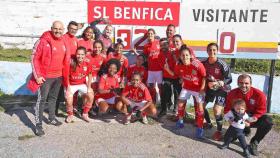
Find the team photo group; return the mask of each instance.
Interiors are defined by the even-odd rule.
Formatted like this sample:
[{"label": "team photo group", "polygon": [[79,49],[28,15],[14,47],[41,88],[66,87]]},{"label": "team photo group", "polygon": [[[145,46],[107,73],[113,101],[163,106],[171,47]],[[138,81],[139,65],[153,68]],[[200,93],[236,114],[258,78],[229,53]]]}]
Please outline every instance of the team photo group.
[{"label": "team photo group", "polygon": [[[258,145],[271,129],[273,125],[272,118],[266,114],[266,95],[260,90],[253,87],[251,76],[245,73],[238,76],[237,81],[233,81],[229,65],[222,59],[217,57],[219,49],[218,43],[209,43],[206,47],[208,58],[197,58],[195,52],[183,42],[181,35],[176,33],[176,27],[172,24],[166,26],[166,37],[159,37],[155,29],[149,28],[145,34],[147,41],[142,50],[136,50],[136,47],[128,52],[124,51],[124,42],[120,39],[111,40],[115,28],[105,19],[98,19],[85,28],[80,36],[77,35],[78,30],[82,28],[79,23],[72,21],[65,27],[61,21],[54,21],[49,31],[44,32],[34,45],[31,58],[32,74],[27,86],[31,91],[39,93],[35,108],[35,122],[36,126],[35,133],[38,137],[45,134],[43,127],[43,113],[47,102],[48,108],[48,124],[58,126],[63,123],[56,118],[56,112],[59,104],[58,100],[62,94],[65,103],[67,115],[64,123],[71,123],[75,121],[75,115],[81,110],[80,117],[86,122],[91,122],[93,118],[89,116],[93,113],[97,113],[96,119],[112,110],[122,114],[122,123],[126,125],[130,124],[135,116],[145,124],[149,123],[148,116],[159,122],[171,110],[175,116],[174,128],[184,128],[187,101],[192,98],[195,111],[195,133],[194,138],[201,140],[205,139],[204,133],[206,129],[217,128],[211,139],[224,142],[218,148],[226,150],[233,141],[238,140],[243,150],[244,157],[250,157],[250,155],[258,155]],[[216,126],[214,127],[206,107],[209,102],[214,103],[213,110]],[[132,63],[127,58],[125,53],[132,53],[136,58],[136,62]],[[245,137],[251,134],[251,128],[256,128],[256,132],[247,144]],[[224,134],[222,130],[224,121],[228,122],[229,126]],[[100,23],[107,24],[101,32],[97,25]],[[230,85],[232,82],[237,82],[238,87],[232,90]],[[82,109],[77,105],[80,95],[82,99]]]}]

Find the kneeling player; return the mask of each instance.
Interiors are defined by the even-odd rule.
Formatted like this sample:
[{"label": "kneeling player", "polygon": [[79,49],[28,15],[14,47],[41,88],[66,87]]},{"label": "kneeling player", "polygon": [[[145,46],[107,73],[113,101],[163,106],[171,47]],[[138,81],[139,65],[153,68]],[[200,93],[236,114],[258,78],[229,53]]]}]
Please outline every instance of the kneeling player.
[{"label": "kneeling player", "polygon": [[148,124],[147,115],[154,116],[156,116],[157,111],[155,106],[152,101],[152,98],[147,87],[141,81],[142,76],[138,73],[134,73],[132,76],[131,83],[127,85],[126,86],[123,91],[121,96],[121,100],[117,103],[116,108],[124,113],[126,117],[124,122],[125,124],[129,124],[130,122],[132,113],[135,112],[137,117],[142,117],[143,122],[144,124]]},{"label": "kneeling player", "polygon": [[[93,96],[94,96],[90,81],[91,81],[92,76],[91,71],[91,67],[88,62],[85,61],[86,49],[83,47],[79,47],[76,52],[76,56],[72,59],[70,65],[69,74],[65,74],[64,78],[66,83],[65,92],[66,105],[67,113],[68,115],[66,119],[66,123],[73,122],[73,95],[78,91],[82,93],[84,103],[83,110],[82,118],[87,122],[91,122],[90,121],[88,117],[88,113],[92,105],[93,101]],[[88,76],[89,80],[86,84],[86,77]]]}]

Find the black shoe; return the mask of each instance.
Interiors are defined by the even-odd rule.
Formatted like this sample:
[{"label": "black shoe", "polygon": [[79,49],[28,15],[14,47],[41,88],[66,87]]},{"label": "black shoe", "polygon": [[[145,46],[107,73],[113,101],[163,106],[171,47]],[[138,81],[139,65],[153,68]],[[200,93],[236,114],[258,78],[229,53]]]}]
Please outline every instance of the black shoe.
[{"label": "black shoe", "polygon": [[40,126],[36,126],[35,131],[35,135],[37,136],[41,136],[45,135],[45,132],[44,132],[42,127]]},{"label": "black shoe", "polygon": [[250,153],[248,149],[245,149],[243,152],[243,156],[246,158],[250,158]]},{"label": "black shoe", "polygon": [[230,148],[229,147],[229,145],[225,144],[218,146],[219,148],[223,150],[224,149]]},{"label": "black shoe", "polygon": [[251,129],[249,127],[245,127],[247,128],[244,128],[244,133],[246,137],[249,137],[251,134]]},{"label": "black shoe", "polygon": [[205,123],[204,125],[204,129],[212,129],[213,128],[213,124],[211,123]]},{"label": "black shoe", "polygon": [[158,118],[160,118],[166,115],[168,113],[165,111],[160,111],[159,115],[158,113]]},{"label": "black shoe", "polygon": [[257,156],[258,156],[258,143],[256,140],[250,143],[250,151],[252,155]]},{"label": "black shoe", "polygon": [[77,109],[75,108],[74,107],[73,111],[76,117],[81,118],[82,118],[81,112]]},{"label": "black shoe", "polygon": [[58,121],[55,117],[55,119],[49,121],[48,124],[56,126],[58,126],[62,125],[62,122]]}]

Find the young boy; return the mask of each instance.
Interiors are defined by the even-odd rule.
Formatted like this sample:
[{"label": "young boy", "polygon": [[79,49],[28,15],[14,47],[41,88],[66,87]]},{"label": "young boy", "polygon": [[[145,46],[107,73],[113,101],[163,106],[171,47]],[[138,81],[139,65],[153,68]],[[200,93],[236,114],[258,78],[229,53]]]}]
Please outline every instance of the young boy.
[{"label": "young boy", "polygon": [[222,149],[228,148],[231,141],[237,138],[239,141],[243,149],[243,153],[245,157],[250,157],[250,152],[249,154],[248,146],[246,142],[244,133],[244,129],[247,124],[250,124],[247,122],[251,122],[253,121],[252,119],[254,118],[249,118],[248,114],[245,112],[246,108],[246,104],[244,100],[240,99],[237,99],[237,100],[233,102],[233,109],[227,113],[225,114],[224,119],[229,122],[230,126],[226,132],[225,136],[224,137],[224,144],[218,147]]}]

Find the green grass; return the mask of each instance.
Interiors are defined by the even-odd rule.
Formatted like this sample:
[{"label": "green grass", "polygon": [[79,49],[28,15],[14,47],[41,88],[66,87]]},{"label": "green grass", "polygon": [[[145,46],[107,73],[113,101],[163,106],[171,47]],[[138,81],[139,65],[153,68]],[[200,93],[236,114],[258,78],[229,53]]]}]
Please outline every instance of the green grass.
[{"label": "green grass", "polygon": [[5,61],[22,62],[28,62],[30,61],[31,51],[32,50],[20,49],[1,49],[0,47],[0,61]]}]

